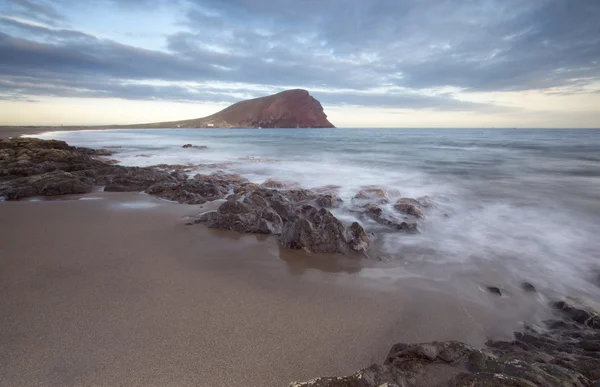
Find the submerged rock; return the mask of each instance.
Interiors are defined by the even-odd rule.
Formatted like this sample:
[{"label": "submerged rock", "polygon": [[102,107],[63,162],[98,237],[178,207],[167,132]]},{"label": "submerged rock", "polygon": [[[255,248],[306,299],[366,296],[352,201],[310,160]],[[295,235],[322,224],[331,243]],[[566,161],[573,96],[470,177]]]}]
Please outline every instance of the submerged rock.
[{"label": "submerged rock", "polygon": [[521,285],[521,287],[524,291],[532,293],[536,293],[537,291],[535,287],[535,286],[528,282],[523,282]]},{"label": "submerged rock", "polygon": [[498,296],[502,296],[502,292],[500,288],[491,286],[486,286],[486,290],[491,293]]},{"label": "submerged rock", "polygon": [[199,146],[190,144],[186,144],[182,146],[182,148],[189,149],[189,148],[196,149],[206,149],[209,147],[205,146]]},{"label": "submerged rock", "polygon": [[395,203],[394,208],[403,213],[413,216],[417,218],[423,218],[423,213],[421,209],[421,203],[415,199],[409,198],[401,198]]},{"label": "submerged rock", "polygon": [[277,188],[282,189],[280,188],[285,188],[290,184],[287,184],[279,180],[273,179],[267,179],[263,184],[262,182],[262,186],[266,188]]},{"label": "submerged rock", "polygon": [[378,187],[365,187],[358,192],[353,198],[353,201],[362,201],[370,203],[381,204],[387,204],[389,201],[386,190],[382,188]]}]

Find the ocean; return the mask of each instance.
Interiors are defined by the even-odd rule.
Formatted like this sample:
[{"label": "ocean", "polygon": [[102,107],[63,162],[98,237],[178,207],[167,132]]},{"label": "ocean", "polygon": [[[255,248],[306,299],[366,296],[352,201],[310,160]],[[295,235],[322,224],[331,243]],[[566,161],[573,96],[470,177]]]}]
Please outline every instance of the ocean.
[{"label": "ocean", "polygon": [[[161,164],[188,164],[193,173],[209,173],[219,170],[238,173],[257,183],[274,178],[310,189],[330,185],[340,186],[339,193],[345,204],[333,212],[344,221],[360,220],[350,211],[351,199],[363,186],[378,186],[387,190],[391,200],[386,210],[392,212],[392,204],[400,197],[430,197],[436,205],[419,225],[420,234],[382,233],[377,236],[377,259],[387,264],[363,271],[365,275],[396,281],[408,275],[445,279],[455,273],[468,271],[482,277],[482,284],[499,284],[514,291],[521,281],[528,281],[547,291],[596,298],[600,295],[600,130],[402,129],[235,129],[206,129],[194,130],[152,129],[48,132],[35,137],[64,140],[72,145],[96,148],[109,147],[118,152],[113,156],[121,165],[146,166]],[[204,149],[182,149],[183,144],[208,146]]]}]

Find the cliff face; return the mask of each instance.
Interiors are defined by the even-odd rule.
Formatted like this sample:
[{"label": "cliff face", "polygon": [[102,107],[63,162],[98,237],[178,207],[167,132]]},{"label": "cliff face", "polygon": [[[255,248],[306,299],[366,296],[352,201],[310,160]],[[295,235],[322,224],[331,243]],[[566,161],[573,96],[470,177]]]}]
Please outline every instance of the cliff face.
[{"label": "cliff face", "polygon": [[323,128],[334,127],[327,119],[321,104],[305,90],[289,90],[274,95],[240,102],[202,120],[215,126],[236,127],[290,128],[300,127]]},{"label": "cliff face", "polygon": [[239,102],[232,105],[223,110],[208,117],[190,120],[127,126],[139,128],[204,128],[208,127],[223,128],[331,128],[335,127],[329,122],[321,104],[305,90],[295,89],[264,97]]}]

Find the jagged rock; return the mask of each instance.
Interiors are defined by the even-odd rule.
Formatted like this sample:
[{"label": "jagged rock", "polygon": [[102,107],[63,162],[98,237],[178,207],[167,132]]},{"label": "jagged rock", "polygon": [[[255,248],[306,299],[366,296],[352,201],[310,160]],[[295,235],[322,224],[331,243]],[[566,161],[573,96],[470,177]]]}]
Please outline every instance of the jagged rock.
[{"label": "jagged rock", "polygon": [[82,148],[76,147],[76,151],[92,156],[112,156],[115,152],[108,149],[98,149]]},{"label": "jagged rock", "polygon": [[502,296],[502,293],[500,288],[491,286],[487,286],[486,289],[489,292],[493,294],[498,296]]},{"label": "jagged rock", "polygon": [[161,183],[155,184],[148,188],[147,193],[156,196],[169,200],[187,204],[201,204],[218,199],[224,198],[228,191],[228,189],[222,185],[218,184],[213,180],[208,179],[206,180],[195,179],[193,180],[187,180],[174,183]]},{"label": "jagged rock", "polygon": [[362,202],[368,202],[368,204],[374,203],[375,204],[387,204],[389,201],[386,190],[382,188],[378,187],[365,187],[358,192],[353,198],[353,201]]},{"label": "jagged rock", "polygon": [[272,234],[277,235],[281,234],[283,222],[281,218],[273,209],[266,205],[264,206],[252,205],[244,202],[238,201],[234,197],[222,204],[217,211],[212,211],[204,214],[197,220],[200,222],[206,222],[209,227],[224,230],[235,231],[241,233],[253,233]]},{"label": "jagged rock", "polygon": [[148,168],[142,168],[130,167],[132,168],[120,169],[121,174],[116,176],[106,185],[104,190],[108,192],[140,192],[146,190],[151,186],[158,183],[165,183],[174,182],[178,181],[167,172]]},{"label": "jagged rock", "polygon": [[0,183],[0,196],[4,197],[8,200],[15,200],[32,196],[50,196],[87,193],[92,191],[92,185],[83,181],[73,174],[61,171],[55,171],[23,178],[12,181],[10,185],[6,186]]},{"label": "jagged rock", "polygon": [[317,195],[313,192],[309,190],[303,189],[291,189],[284,191],[286,195],[290,201],[297,203],[307,202],[316,199]]},{"label": "jagged rock", "polygon": [[423,213],[420,208],[421,204],[415,199],[409,198],[400,198],[394,206],[395,209],[406,214],[411,215],[417,218],[423,218]]},{"label": "jagged rock", "polygon": [[319,206],[325,208],[334,208],[339,206],[343,201],[336,195],[331,193],[327,193],[318,195],[314,202]]},{"label": "jagged rock", "polygon": [[285,188],[289,185],[281,181],[274,179],[267,179],[263,184],[262,182],[262,187],[269,188],[277,188],[282,189],[280,188]]},{"label": "jagged rock", "polygon": [[596,313],[580,305],[575,305],[571,302],[559,301],[551,304],[571,321],[553,320],[546,322],[546,329],[525,326],[524,332],[515,333],[514,341],[488,341],[484,349],[475,349],[466,344],[454,341],[413,344],[400,343],[393,346],[382,365],[374,365],[347,377],[336,377],[318,378],[305,383],[292,383],[296,387],[332,387],[379,386],[383,384],[412,387],[426,385],[463,387],[474,386],[559,387],[591,387],[596,385],[600,375],[600,331],[589,325]]},{"label": "jagged rock", "polygon": [[284,246],[295,249],[301,249],[308,252],[323,253],[346,253],[351,250],[354,251],[364,251],[369,243],[369,239],[365,231],[356,221],[348,229],[334,216],[327,210],[323,208],[319,210],[312,210],[304,217],[285,224],[283,230],[281,241]]},{"label": "jagged rock", "polygon": [[536,293],[537,291],[535,287],[535,286],[528,282],[523,282],[521,285],[521,287],[525,292]]},{"label": "jagged rock", "polygon": [[261,207],[270,206],[281,218],[285,222],[297,219],[297,215],[292,203],[284,193],[278,190],[261,188],[247,194],[243,201],[246,203]]},{"label": "jagged rock", "polygon": [[209,147],[205,146],[199,146],[190,144],[186,144],[182,146],[182,148],[189,149],[189,148],[196,149],[206,149]]},{"label": "jagged rock", "polygon": [[262,187],[261,186],[257,184],[253,183],[245,183],[247,184],[242,184],[234,188],[234,193],[238,195],[242,195],[258,189]]},{"label": "jagged rock", "polygon": [[392,229],[398,231],[409,233],[419,233],[418,227],[416,223],[409,223],[404,221],[400,221],[384,213],[383,209],[379,206],[374,204],[369,204],[355,212],[359,214],[368,217],[373,220],[382,225]]},{"label": "jagged rock", "polygon": [[583,324],[589,327],[596,329],[600,329],[600,316],[595,312],[583,306],[578,304],[574,301],[564,301],[558,301],[553,303],[552,306],[557,310],[570,319],[580,324]]},{"label": "jagged rock", "polygon": [[240,185],[249,183],[249,181],[244,177],[238,174],[232,173],[228,173],[221,171],[216,171],[209,175],[198,174],[194,175],[194,179],[205,180],[211,180],[216,182],[216,183],[225,185],[233,189],[235,187]]}]

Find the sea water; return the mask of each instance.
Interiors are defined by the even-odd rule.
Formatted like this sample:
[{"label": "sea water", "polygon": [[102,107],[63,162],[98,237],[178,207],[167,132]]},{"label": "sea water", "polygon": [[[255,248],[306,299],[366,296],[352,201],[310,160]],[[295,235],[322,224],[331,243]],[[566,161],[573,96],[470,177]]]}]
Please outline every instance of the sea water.
[{"label": "sea water", "polygon": [[[239,173],[258,184],[272,177],[310,189],[330,185],[339,186],[340,197],[348,204],[362,186],[378,186],[387,189],[392,203],[399,197],[429,196],[436,205],[421,223],[419,234],[387,233],[378,237],[380,256],[418,271],[419,265],[459,265],[463,267],[494,267],[494,272],[516,282],[526,280],[544,288],[567,294],[577,292],[594,297],[600,296],[600,148],[600,130],[392,129],[235,129],[204,129],[194,130],[152,129],[49,132],[36,137],[65,140],[71,145],[98,148],[107,147],[117,152],[113,157],[123,166],[147,166],[161,164],[186,164],[195,173],[210,173],[216,170]],[[336,213],[342,220],[366,222],[341,209]],[[208,146],[206,149],[182,148],[186,143]],[[451,273],[443,269],[436,274],[442,276]],[[373,275],[383,271],[379,268],[372,271]]]}]

